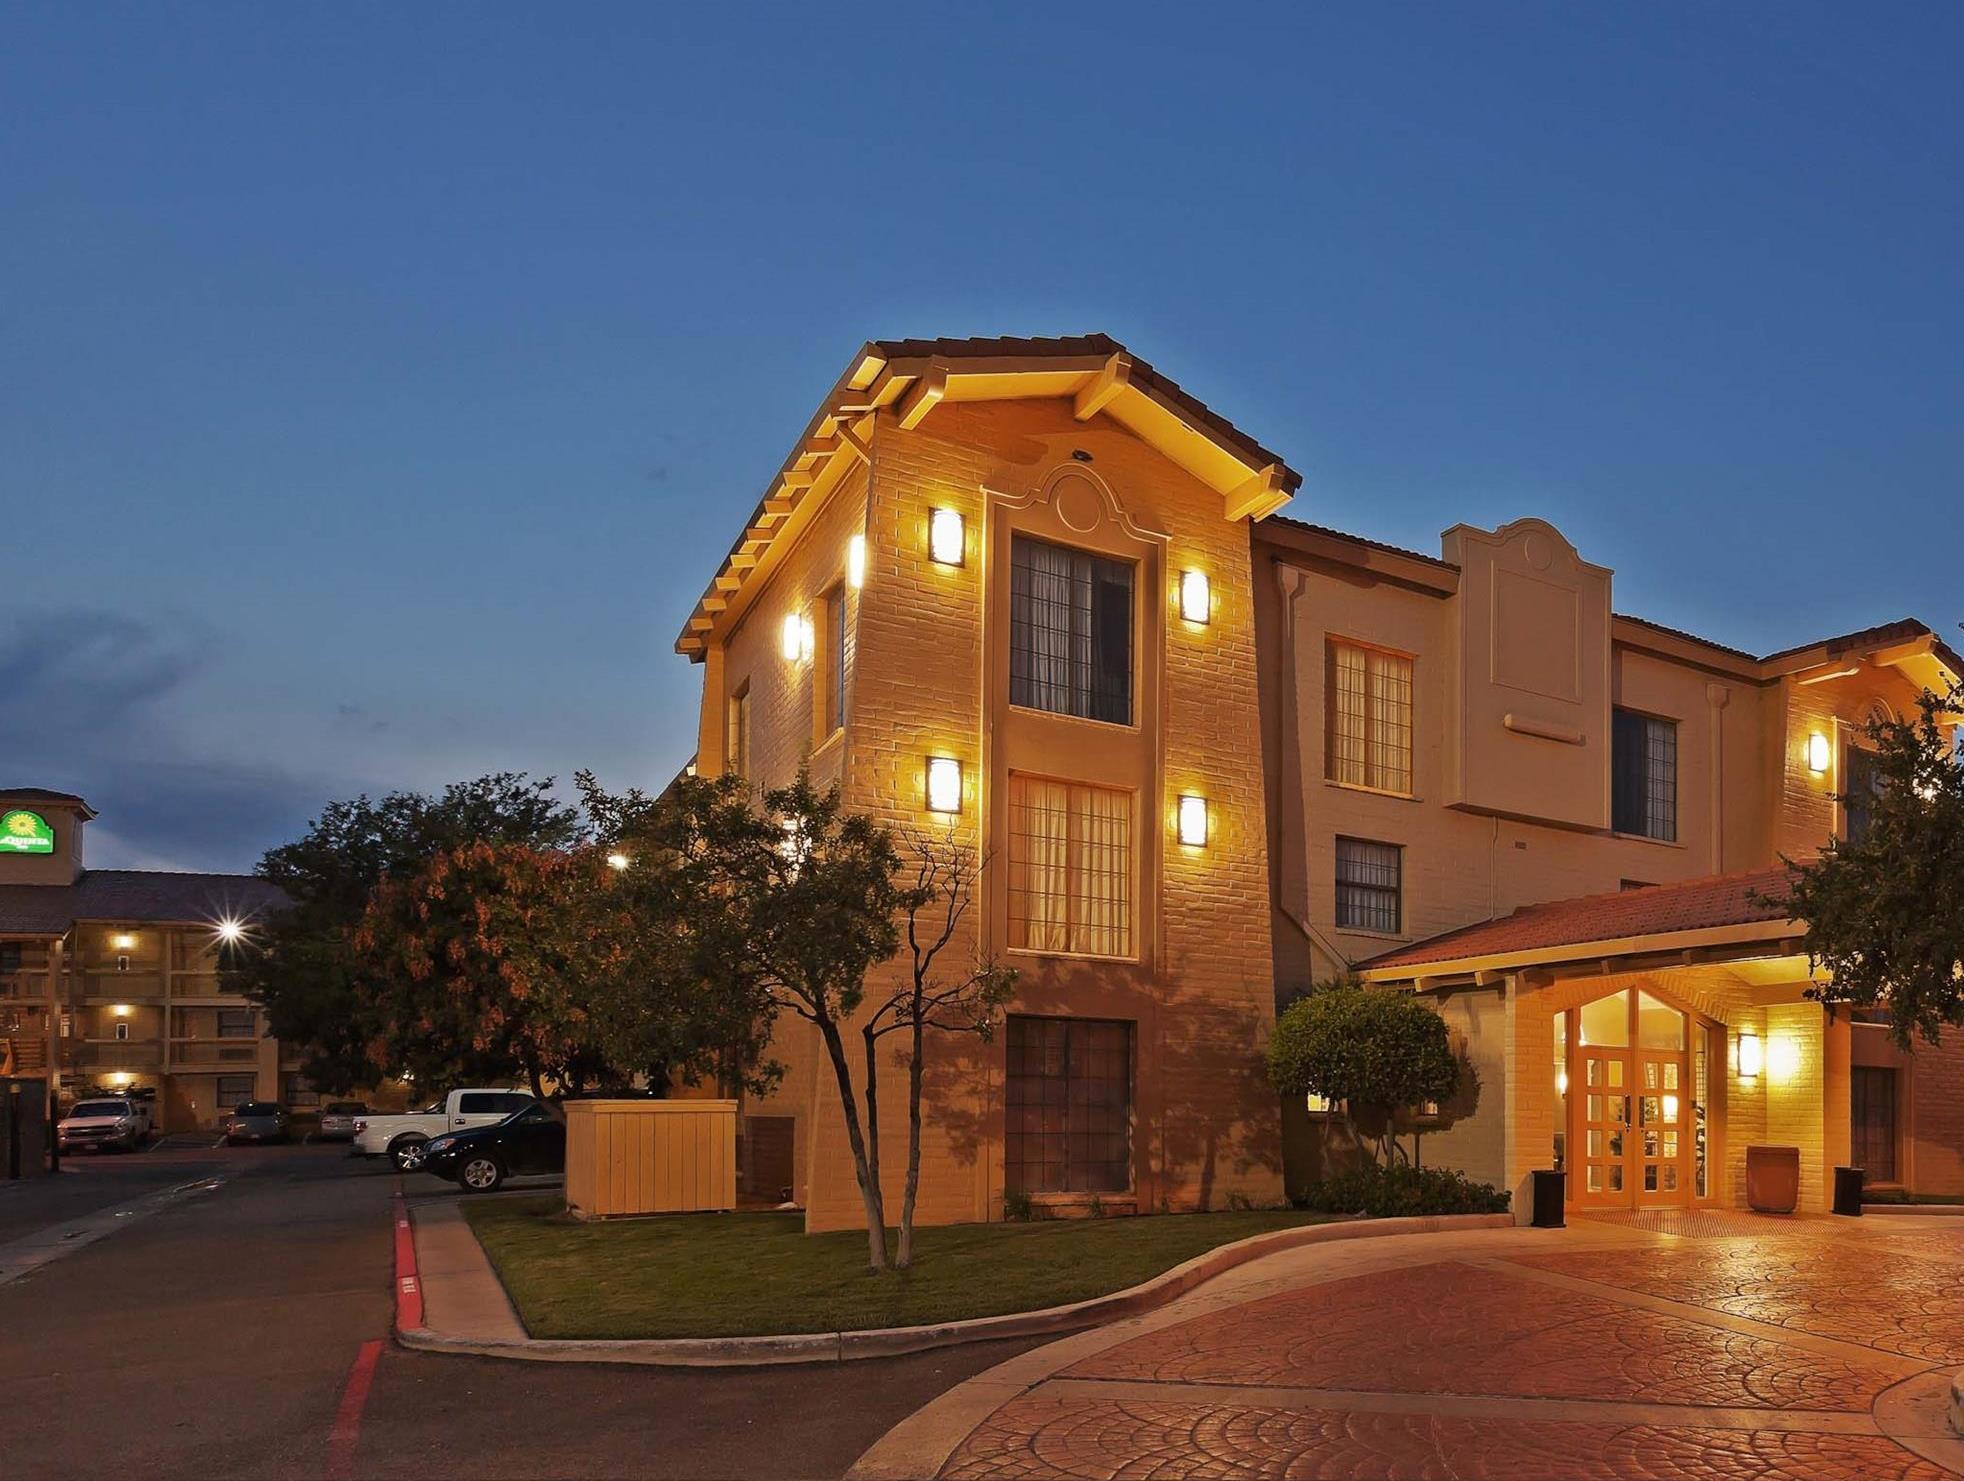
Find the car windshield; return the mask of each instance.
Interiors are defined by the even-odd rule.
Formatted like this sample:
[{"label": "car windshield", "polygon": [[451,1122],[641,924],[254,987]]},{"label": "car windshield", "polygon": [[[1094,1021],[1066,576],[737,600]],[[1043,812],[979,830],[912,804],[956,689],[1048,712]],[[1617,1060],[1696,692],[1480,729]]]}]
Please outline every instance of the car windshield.
[{"label": "car windshield", "polygon": [[548,1119],[549,1114],[544,1104],[534,1102],[506,1118],[501,1125],[508,1126]]},{"label": "car windshield", "polygon": [[240,1117],[273,1117],[279,1113],[279,1106],[269,1103],[248,1103],[240,1104],[234,1108],[234,1115]]},{"label": "car windshield", "polygon": [[119,1117],[130,1113],[127,1103],[116,1101],[91,1101],[77,1104],[69,1114],[76,1117]]}]

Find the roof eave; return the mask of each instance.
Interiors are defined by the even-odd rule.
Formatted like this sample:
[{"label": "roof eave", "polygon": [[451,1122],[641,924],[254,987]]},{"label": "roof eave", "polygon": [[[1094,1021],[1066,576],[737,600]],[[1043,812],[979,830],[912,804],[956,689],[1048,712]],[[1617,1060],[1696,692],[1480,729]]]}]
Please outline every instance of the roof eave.
[{"label": "roof eave", "polygon": [[1729,925],[1668,932],[1645,933],[1615,938],[1378,967],[1361,964],[1356,973],[1365,982],[1392,984],[1486,972],[1507,972],[1578,962],[1789,939],[1795,936],[1799,925],[1791,919],[1773,919]]}]

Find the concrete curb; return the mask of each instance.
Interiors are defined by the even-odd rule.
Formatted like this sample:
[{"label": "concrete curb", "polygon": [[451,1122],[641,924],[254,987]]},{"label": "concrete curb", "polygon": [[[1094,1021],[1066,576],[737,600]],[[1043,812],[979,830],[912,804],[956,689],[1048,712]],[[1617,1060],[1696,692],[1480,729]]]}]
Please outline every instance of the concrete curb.
[{"label": "concrete curb", "polygon": [[404,1346],[422,1350],[543,1362],[573,1362],[697,1367],[740,1367],[840,1361],[891,1356],[974,1342],[1068,1333],[1148,1311],[1167,1304],[1222,1273],[1279,1251],[1320,1243],[1398,1235],[1516,1227],[1512,1214],[1359,1219],[1271,1231],[1213,1249],[1127,1290],[1058,1307],[932,1325],[807,1334],[691,1339],[561,1339],[489,1340],[404,1322],[399,1301],[397,1338]]}]

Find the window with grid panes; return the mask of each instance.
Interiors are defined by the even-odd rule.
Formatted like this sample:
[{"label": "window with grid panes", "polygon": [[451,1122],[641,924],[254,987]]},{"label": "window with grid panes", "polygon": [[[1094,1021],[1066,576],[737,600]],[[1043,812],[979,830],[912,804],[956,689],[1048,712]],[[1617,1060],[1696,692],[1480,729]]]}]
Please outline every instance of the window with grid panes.
[{"label": "window with grid panes", "polygon": [[227,1110],[252,1099],[255,1091],[256,1077],[250,1074],[238,1075],[221,1075],[216,1078],[215,1097],[217,1109]]},{"label": "window with grid panes", "polygon": [[750,750],[751,716],[750,687],[747,681],[729,698],[726,731],[726,770],[746,780],[750,778]]},{"label": "window with grid panes", "polygon": [[223,1038],[253,1038],[256,1032],[254,1011],[250,1009],[220,1009],[217,1013],[217,1036]]},{"label": "window with grid panes", "polygon": [[827,668],[828,732],[843,729],[845,716],[846,654],[846,609],[845,588],[842,584],[831,593],[827,605],[828,628],[827,645]]},{"label": "window with grid panes", "polygon": [[1613,713],[1612,754],[1612,826],[1615,831],[1665,841],[1676,840],[1677,762],[1677,723],[1618,708]]},{"label": "window with grid panes", "polygon": [[1392,844],[1340,837],[1336,841],[1336,924],[1340,927],[1395,935],[1401,930],[1401,847]]},{"label": "window with grid panes", "polygon": [[1011,537],[1010,701],[1020,707],[1127,725],[1132,719],[1132,623],[1134,568],[1132,564],[1018,535]]},{"label": "window with grid panes", "polygon": [[1009,778],[1008,817],[1008,919],[1011,947],[1024,950],[1115,957],[1133,956],[1133,799],[1129,792],[1012,773]]},{"label": "window with grid panes", "polygon": [[1412,792],[1413,754],[1412,706],[1413,660],[1408,657],[1333,639],[1327,645],[1327,702],[1326,775],[1335,782],[1403,794]]},{"label": "window with grid panes", "polygon": [[1130,1147],[1132,1026],[1129,1022],[1011,1016],[1006,1023],[1005,1186],[1009,1191],[1024,1193],[1119,1193],[1131,1187]]}]

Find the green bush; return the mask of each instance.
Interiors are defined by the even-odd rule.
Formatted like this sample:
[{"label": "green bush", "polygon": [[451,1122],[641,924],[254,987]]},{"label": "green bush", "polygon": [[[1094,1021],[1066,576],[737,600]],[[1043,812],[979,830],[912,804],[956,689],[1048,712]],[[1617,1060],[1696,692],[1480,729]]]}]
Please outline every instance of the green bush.
[{"label": "green bush", "polygon": [[1508,1211],[1510,1196],[1487,1184],[1473,1182],[1457,1171],[1401,1165],[1386,1167],[1374,1165],[1336,1174],[1308,1188],[1302,1206],[1319,1212],[1360,1213],[1374,1217],[1500,1213]]}]

